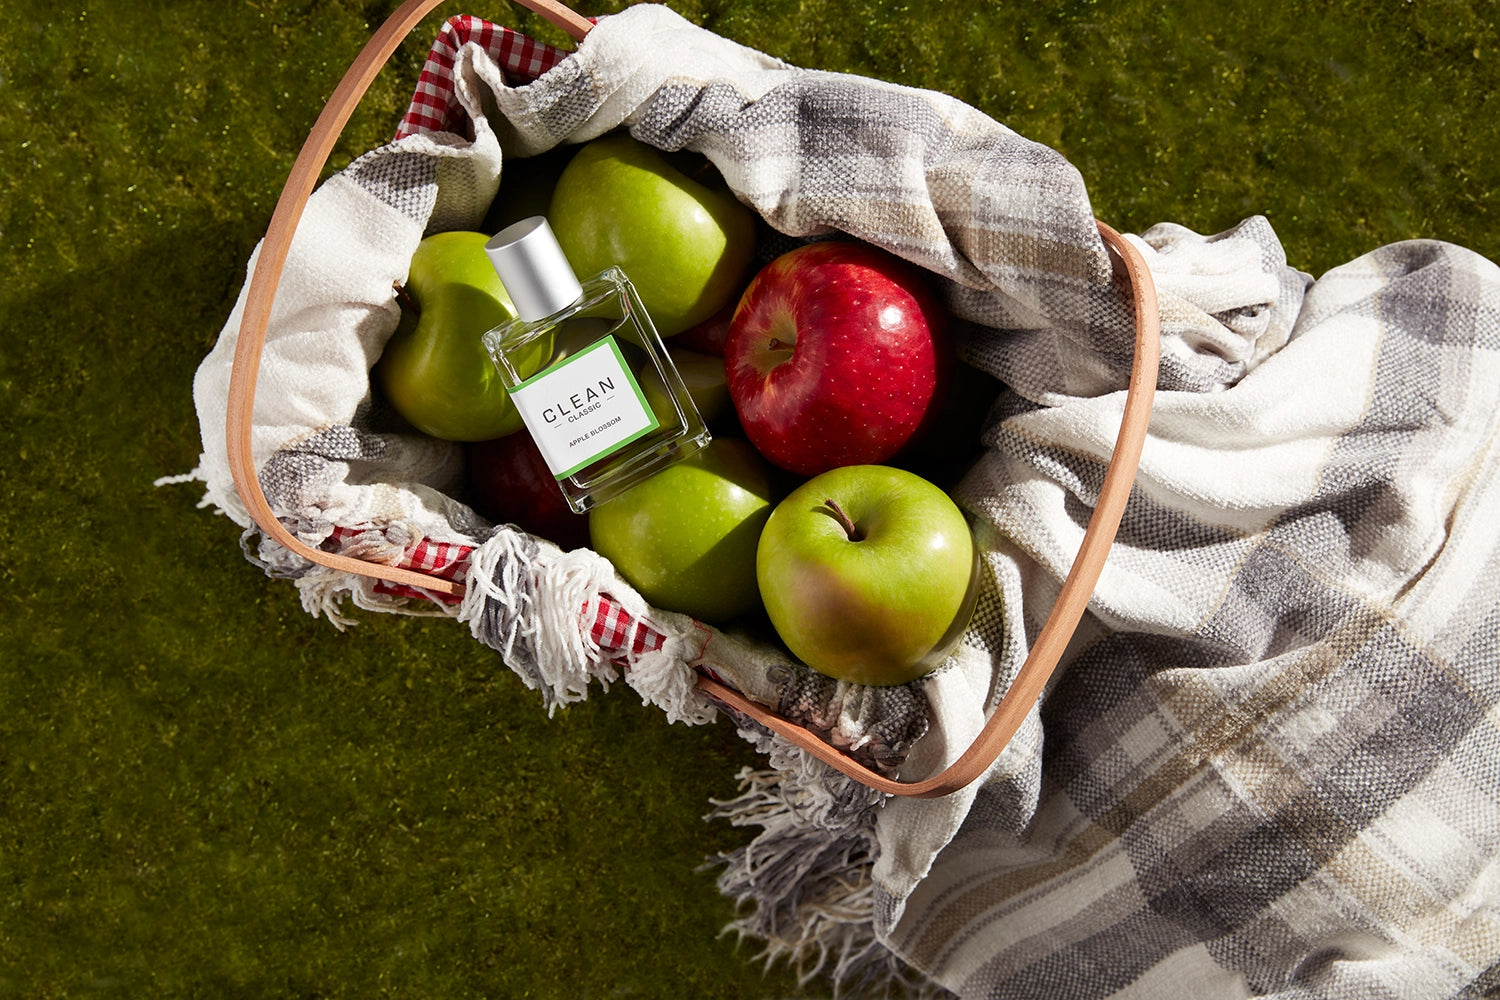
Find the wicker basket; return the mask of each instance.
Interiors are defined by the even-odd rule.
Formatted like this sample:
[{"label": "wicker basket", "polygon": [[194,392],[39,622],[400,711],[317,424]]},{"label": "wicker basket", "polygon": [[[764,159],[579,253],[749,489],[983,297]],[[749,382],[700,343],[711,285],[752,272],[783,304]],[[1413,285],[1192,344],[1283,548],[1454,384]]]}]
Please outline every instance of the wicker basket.
[{"label": "wicker basket", "polygon": [[[1080,546],[1054,605],[1013,683],[971,746],[948,768],[922,781],[904,782],[882,776],[804,728],[773,713],[702,671],[696,686],[716,701],[772,730],[834,768],[879,791],[902,796],[937,797],[958,790],[981,776],[1013,737],[1050,678],[1086,608],[1119,525],[1133,483],[1151,411],[1159,357],[1159,324],[1156,296],[1150,274],[1140,253],[1109,226],[1098,222],[1098,230],[1111,252],[1116,281],[1128,288],[1134,305],[1135,349],[1123,419],[1098,499]],[[299,220],[338,137],[362,95],[391,54],[421,18],[440,5],[443,0],[409,0],[374,33],[331,96],[295,162],[272,216],[249,286],[228,391],[227,450],[235,487],[255,524],[271,539],[313,563],[439,596],[460,597],[464,585],[439,576],[364,561],[310,547],[298,539],[274,516],[260,485],[251,450],[252,419],[258,369],[276,292]],[[521,0],[578,41],[592,28],[591,22],[553,0]]]}]

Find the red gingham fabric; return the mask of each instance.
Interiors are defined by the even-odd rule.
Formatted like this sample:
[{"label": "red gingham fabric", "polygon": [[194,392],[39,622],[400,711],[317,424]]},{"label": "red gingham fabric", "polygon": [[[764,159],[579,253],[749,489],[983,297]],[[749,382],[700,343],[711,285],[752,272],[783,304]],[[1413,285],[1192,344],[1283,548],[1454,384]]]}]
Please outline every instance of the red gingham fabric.
[{"label": "red gingham fabric", "polygon": [[[406,551],[398,567],[454,582],[462,582],[468,570],[472,547],[460,544],[424,540]],[[327,551],[338,552],[364,532],[359,530],[335,526],[332,535],[321,546]],[[394,596],[420,598],[433,598],[411,587],[379,581],[374,588],[377,592]],[[461,599],[444,595],[434,595],[443,602],[456,604]]]},{"label": "red gingham fabric", "polygon": [[[606,595],[602,595],[591,619],[587,605],[580,608],[579,620],[580,628],[587,629],[592,639],[611,659],[622,662],[628,654],[636,655],[661,648],[665,640],[665,636],[642,621],[637,628],[637,621]],[[467,574],[473,546],[425,540],[406,551],[398,567],[461,583]],[[409,586],[378,581],[374,588],[377,593],[398,597],[437,600],[450,605],[457,604],[462,598],[443,595],[430,595]],[[358,536],[362,532],[337,526],[324,546],[330,551],[338,551],[349,540]]]},{"label": "red gingham fabric", "polygon": [[620,661],[628,648],[629,652],[635,655],[661,648],[664,642],[664,636],[643,623],[636,627],[636,621],[619,606],[605,595],[601,595],[593,620],[586,621],[588,607],[583,608],[579,625],[588,627],[592,639],[604,650],[613,654],[612,658]]},{"label": "red gingham fabric", "polygon": [[551,46],[539,43],[520,33],[469,15],[459,15],[446,21],[431,49],[420,75],[413,99],[396,132],[398,139],[414,134],[466,131],[463,113],[454,95],[453,68],[458,51],[464,44],[473,43],[483,48],[508,76],[521,83],[534,80],[556,65],[567,53]]}]

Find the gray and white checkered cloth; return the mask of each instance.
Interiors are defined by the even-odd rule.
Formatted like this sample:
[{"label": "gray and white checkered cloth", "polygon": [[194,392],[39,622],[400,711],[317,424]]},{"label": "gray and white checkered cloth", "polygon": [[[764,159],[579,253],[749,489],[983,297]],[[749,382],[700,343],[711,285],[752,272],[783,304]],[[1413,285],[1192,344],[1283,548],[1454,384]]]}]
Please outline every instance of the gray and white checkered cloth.
[{"label": "gray and white checkered cloth", "polygon": [[[1138,237],[1161,293],[1164,342],[1160,388],[1131,503],[1088,613],[1051,688],[982,783],[940,801],[880,800],[759,733],[770,762],[721,813],[761,832],[723,860],[722,888],[752,905],[738,926],[782,953],[853,982],[908,971],[965,997],[1481,997],[1500,990],[1500,267],[1459,247],[1426,240],[1383,247],[1316,280],[1289,267],[1268,223],[1254,218],[1211,238],[1163,224]],[[272,455],[318,428],[366,420],[365,372],[395,320],[385,293],[424,229],[474,225],[506,155],[526,155],[623,127],[655,146],[704,152],[771,227],[796,238],[842,232],[886,247],[934,272],[954,313],[975,325],[966,357],[1004,381],[979,462],[958,491],[986,550],[986,593],[960,653],[923,683],[927,731],[910,749],[901,776],[921,778],[960,754],[1008,686],[1077,549],[1119,424],[1131,350],[1130,307],[1113,284],[1082,179],[1062,158],[945,95],[792,67],[699,30],[666,9],[644,4],[603,19],[576,52],[531,85],[511,87],[479,48],[464,47],[455,65],[460,97],[482,120],[473,138],[414,136],[366,156],[316,195],[308,219],[342,255],[281,290],[278,321],[346,324],[365,337],[340,360],[352,378],[311,422],[296,372],[314,339],[268,347],[270,393],[289,380],[284,420],[274,398],[258,400],[258,454]],[[354,435],[362,463],[400,453],[413,489],[329,480],[322,466],[280,491],[291,517],[315,537],[347,507],[369,521],[401,514],[430,536],[474,540],[484,533],[413,468],[452,475],[444,457],[384,436]],[[702,643],[666,615],[669,654],[653,665],[659,679],[681,678]],[[234,512],[219,454],[222,422],[206,416],[204,470],[213,499]],[[214,408],[236,320],[200,375],[200,412]],[[339,503],[307,501],[316,479]],[[516,548],[505,579],[537,551]],[[321,260],[312,231],[300,260]]]}]

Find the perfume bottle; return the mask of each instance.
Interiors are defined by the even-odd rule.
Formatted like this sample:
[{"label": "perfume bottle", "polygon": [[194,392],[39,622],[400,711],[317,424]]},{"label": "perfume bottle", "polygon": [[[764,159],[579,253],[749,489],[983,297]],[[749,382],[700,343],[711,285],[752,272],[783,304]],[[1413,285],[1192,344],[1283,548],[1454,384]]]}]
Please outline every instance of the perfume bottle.
[{"label": "perfume bottle", "polygon": [[486,250],[516,308],[518,319],[490,330],[482,339],[516,407],[571,508],[580,513],[619,494],[706,445],[711,437],[633,286],[619,268],[610,268],[580,283],[544,217],[534,216],[507,227],[486,243]]}]

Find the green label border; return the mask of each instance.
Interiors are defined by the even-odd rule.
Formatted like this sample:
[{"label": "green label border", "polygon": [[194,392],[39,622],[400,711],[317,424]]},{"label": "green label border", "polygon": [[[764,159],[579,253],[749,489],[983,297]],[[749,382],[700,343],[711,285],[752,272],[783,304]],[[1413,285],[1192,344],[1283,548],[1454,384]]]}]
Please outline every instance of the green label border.
[{"label": "green label border", "polygon": [[518,383],[510,392],[525,390],[537,381],[559,373],[572,364],[588,356],[596,350],[607,348],[612,352],[621,372],[630,386],[639,405],[649,420],[649,424],[627,437],[606,447],[563,472],[554,474],[557,480],[567,479],[589,465],[617,452],[642,437],[660,428],[661,424],[645,395],[619,347],[613,334],[608,334],[604,338],[550,367]]}]

